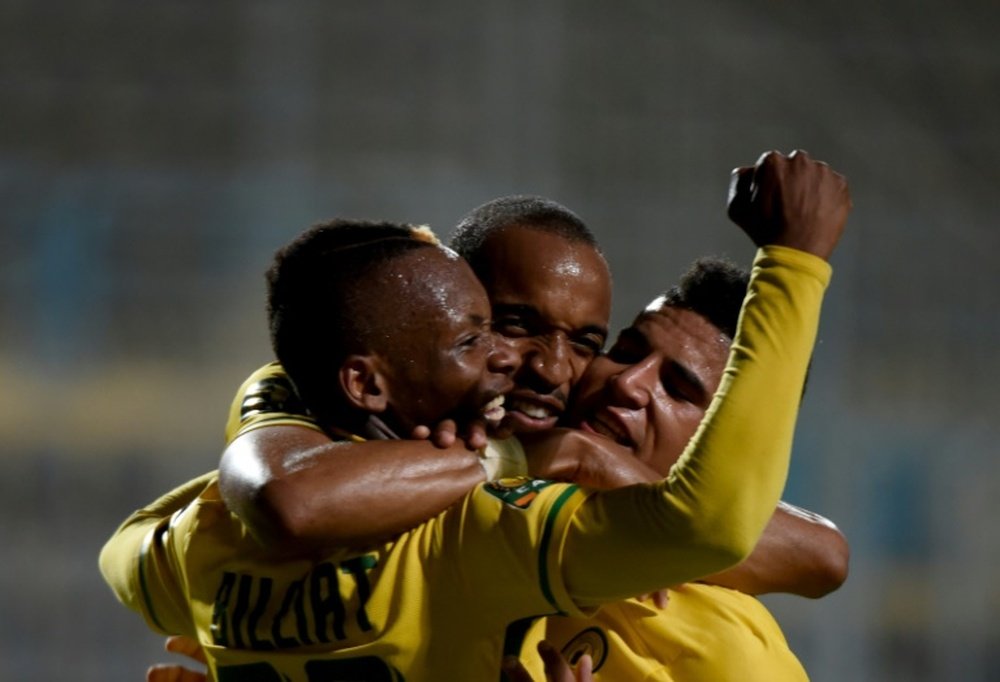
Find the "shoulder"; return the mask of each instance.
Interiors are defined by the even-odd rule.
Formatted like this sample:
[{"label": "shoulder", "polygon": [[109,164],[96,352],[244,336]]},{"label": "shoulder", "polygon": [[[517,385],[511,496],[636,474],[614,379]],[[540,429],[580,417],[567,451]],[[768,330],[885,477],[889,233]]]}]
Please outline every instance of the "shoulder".
[{"label": "shoulder", "polygon": [[230,406],[225,435],[227,444],[238,436],[264,425],[288,424],[306,426],[310,428],[320,429],[299,397],[293,384],[281,365],[275,361],[257,369],[243,383],[238,390]]}]

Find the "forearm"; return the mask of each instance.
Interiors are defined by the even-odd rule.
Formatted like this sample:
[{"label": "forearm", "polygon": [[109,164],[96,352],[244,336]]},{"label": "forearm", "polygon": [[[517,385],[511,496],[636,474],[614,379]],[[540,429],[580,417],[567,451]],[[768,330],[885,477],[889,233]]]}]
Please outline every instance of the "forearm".
[{"label": "forearm", "polygon": [[129,588],[131,571],[142,550],[142,545],[149,532],[175,512],[190,504],[218,474],[213,471],[190,481],[162,496],[150,504],[136,511],[122,523],[102,549],[99,559],[101,571],[106,580],[122,601],[126,601],[131,597]]},{"label": "forearm", "polygon": [[132,514],[105,544],[99,556],[99,567],[106,582],[122,603],[143,615],[150,627],[165,634],[186,634],[188,624],[187,611],[180,605],[167,603],[157,618],[150,609],[145,588],[150,584],[173,584],[173,578],[169,563],[156,540],[156,534],[166,528],[173,514],[193,502],[216,477],[216,472],[209,472],[179,487]]},{"label": "forearm", "polygon": [[[818,323],[820,305],[829,275],[829,266],[808,254],[772,247],[759,253],[727,369],[705,420],[667,479],[655,485],[635,486],[596,496],[582,508],[565,543],[566,553],[588,557],[587,561],[564,561],[566,583],[581,604],[596,603],[608,596],[598,576],[630,573],[635,582],[621,580],[619,597],[682,582],[731,567],[751,553],[773,512],[785,482],[800,394]],[[607,534],[592,530],[618,528],[626,536],[609,547]],[[650,544],[660,550],[650,555]]]},{"label": "forearm", "polygon": [[150,532],[167,517],[157,517],[137,512],[128,519],[102,547],[99,557],[99,566],[102,576],[119,601],[131,609],[141,612],[141,588],[139,584],[137,569],[144,544]]},{"label": "forearm", "polygon": [[810,598],[820,598],[839,588],[848,577],[849,547],[845,537],[830,520],[781,501],[758,544],[747,560],[729,570],[705,577],[701,581],[735,589],[747,594],[787,593]]},{"label": "forearm", "polygon": [[570,481],[584,487],[602,490],[612,489],[638,483],[659,481],[661,477],[654,469],[637,458],[631,450],[615,443],[606,437],[578,430],[559,428],[519,435],[527,456],[528,471],[532,477],[550,480]]},{"label": "forearm", "polygon": [[[745,561],[726,571],[702,578],[702,582],[724,586],[752,595],[781,592],[817,599],[840,587],[846,579],[849,550],[846,539],[833,523],[821,516],[780,501],[753,552]],[[521,437],[529,456],[529,473],[538,478],[571,481],[589,488],[606,490],[643,482],[653,482],[661,479],[656,471],[638,459],[627,449],[603,437],[574,430],[555,429]]]},{"label": "forearm", "polygon": [[387,440],[358,443],[334,442],[318,432],[292,425],[260,428],[240,436],[225,450],[220,468],[220,489],[227,504],[263,544],[306,552],[341,545],[365,544],[409,529],[446,509],[486,477],[476,455],[460,443],[444,450],[424,441]]}]

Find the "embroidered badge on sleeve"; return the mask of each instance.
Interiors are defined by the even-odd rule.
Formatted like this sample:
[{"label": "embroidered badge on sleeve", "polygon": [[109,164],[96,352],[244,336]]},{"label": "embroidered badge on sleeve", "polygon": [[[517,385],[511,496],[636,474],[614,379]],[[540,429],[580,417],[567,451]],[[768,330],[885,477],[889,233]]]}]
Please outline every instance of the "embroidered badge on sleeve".
[{"label": "embroidered badge on sleeve", "polygon": [[509,505],[521,509],[527,509],[537,496],[539,491],[553,484],[553,481],[520,477],[513,477],[509,478],[502,478],[485,484],[485,491]]}]

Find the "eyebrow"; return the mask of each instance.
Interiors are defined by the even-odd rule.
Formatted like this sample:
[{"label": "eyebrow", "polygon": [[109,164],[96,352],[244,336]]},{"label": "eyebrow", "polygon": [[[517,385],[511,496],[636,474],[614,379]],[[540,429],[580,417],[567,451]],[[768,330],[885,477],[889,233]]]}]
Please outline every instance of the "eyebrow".
[{"label": "eyebrow", "polygon": [[[700,377],[686,366],[676,361],[670,361],[667,366],[672,374],[678,379],[686,384],[703,398],[709,394],[705,384]],[[620,331],[619,339],[642,346],[649,351],[652,347],[646,336],[633,325]]]},{"label": "eyebrow", "polygon": [[576,334],[594,334],[602,337],[606,339],[608,335],[608,329],[605,327],[597,325],[587,325],[575,331]]},{"label": "eyebrow", "polygon": [[[537,308],[533,306],[525,304],[511,304],[500,303],[493,305],[494,319],[498,317],[502,314],[513,314],[533,319],[541,319],[544,317]],[[588,325],[572,331],[574,335],[589,334],[595,334],[601,336],[606,339],[608,335],[608,330],[606,326],[596,325]]]},{"label": "eyebrow", "polygon": [[650,347],[649,341],[644,334],[639,331],[634,327],[628,327],[619,331],[618,341],[625,341],[639,345],[641,345],[646,348]]},{"label": "eyebrow", "polygon": [[506,313],[515,313],[527,315],[541,316],[535,307],[525,304],[513,304],[497,303],[492,306],[494,310],[501,310]]}]

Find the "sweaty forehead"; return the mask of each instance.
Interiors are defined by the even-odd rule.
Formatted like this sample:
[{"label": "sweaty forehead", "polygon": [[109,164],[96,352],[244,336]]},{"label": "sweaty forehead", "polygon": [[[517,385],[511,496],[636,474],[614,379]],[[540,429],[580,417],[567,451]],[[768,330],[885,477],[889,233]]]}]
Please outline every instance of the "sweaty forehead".
[{"label": "sweaty forehead", "polygon": [[449,250],[435,247],[419,248],[402,255],[384,264],[377,273],[370,292],[377,303],[394,308],[401,312],[407,309],[423,312],[429,309],[451,309],[457,306],[463,309],[451,311],[463,314],[465,308],[488,309],[488,300],[481,285],[465,261]]},{"label": "sweaty forehead", "polygon": [[547,315],[562,317],[568,315],[582,319],[576,324],[606,326],[610,314],[611,280],[606,261],[595,248],[584,242],[572,241],[560,235],[529,227],[513,226],[498,231],[487,238],[481,253],[482,268],[479,274],[494,306],[503,305],[527,305]]},{"label": "sweaty forehead", "polygon": [[681,351],[702,357],[711,364],[724,365],[728,355],[731,339],[703,316],[691,310],[676,307],[651,304],[635,321],[630,329],[631,332],[641,334],[653,350],[667,351],[674,353]]}]

